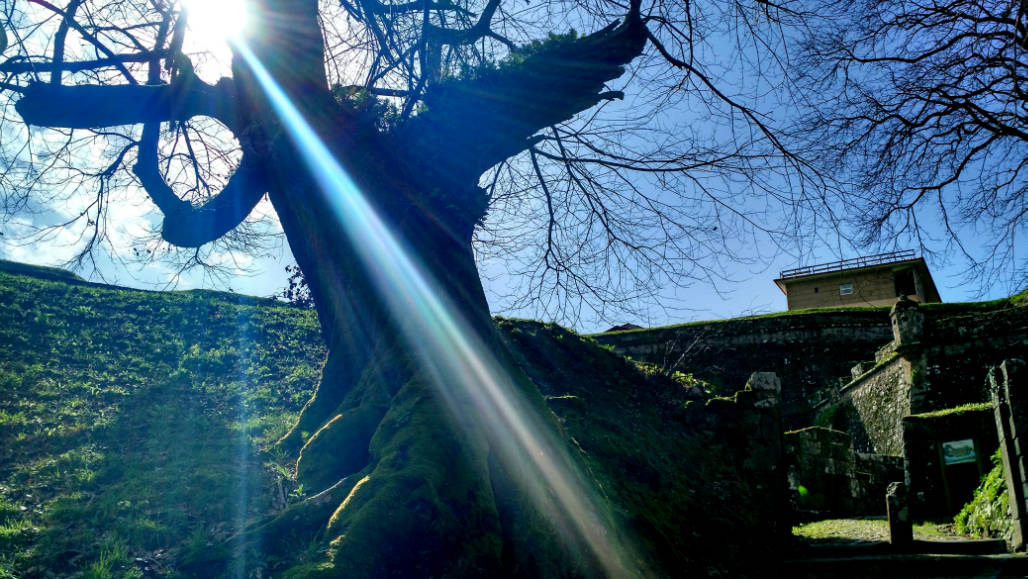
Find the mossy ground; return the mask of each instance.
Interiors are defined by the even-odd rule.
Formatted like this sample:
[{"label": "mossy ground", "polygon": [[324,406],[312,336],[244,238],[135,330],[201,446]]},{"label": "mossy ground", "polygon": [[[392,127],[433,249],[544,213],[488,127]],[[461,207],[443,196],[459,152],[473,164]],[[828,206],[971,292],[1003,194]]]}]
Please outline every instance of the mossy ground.
[{"label": "mossy ground", "polygon": [[[814,543],[827,541],[852,542],[885,542],[889,540],[888,521],[883,517],[865,517],[866,518],[830,519],[806,523],[793,527],[793,535],[801,541]],[[915,524],[913,530],[915,540],[926,541],[955,540],[963,538],[950,523],[929,521]]]},{"label": "mossy ground", "polygon": [[289,466],[259,452],[261,446],[282,434],[314,387],[323,353],[313,312],[263,302],[261,307],[239,305],[235,296],[206,292],[142,292],[0,272],[0,577],[64,576],[103,577],[138,577],[147,565],[174,577],[175,560],[224,539],[290,493]]},{"label": "mossy ground", "polygon": [[993,406],[991,402],[982,402],[980,403],[968,403],[949,408],[908,416],[907,420],[929,420],[947,417],[952,417],[972,413],[993,413]]},{"label": "mossy ground", "polygon": [[664,573],[705,574],[726,572],[740,577],[755,571],[746,567],[777,548],[776,537],[765,535],[757,542],[738,535],[740,528],[752,531],[767,529],[766,491],[741,476],[746,444],[703,426],[705,386],[698,381],[644,371],[609,350],[556,325],[500,319],[499,323],[521,364],[557,418],[566,438],[573,443],[587,472],[604,492],[621,528],[635,540],[637,548]]}]

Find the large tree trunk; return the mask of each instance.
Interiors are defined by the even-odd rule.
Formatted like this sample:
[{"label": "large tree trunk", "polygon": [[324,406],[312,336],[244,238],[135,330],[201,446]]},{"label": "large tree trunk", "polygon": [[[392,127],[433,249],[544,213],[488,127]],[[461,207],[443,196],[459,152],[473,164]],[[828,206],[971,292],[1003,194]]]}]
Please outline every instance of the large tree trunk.
[{"label": "large tree trunk", "polygon": [[[329,576],[494,576],[547,573],[587,572],[596,565],[589,555],[565,553],[560,539],[520,489],[521,466],[513,466],[498,448],[507,443],[484,419],[466,391],[450,390],[454,376],[436,370],[447,353],[423,345],[446,337],[431,332],[418,308],[403,309],[391,292],[411,279],[375,277],[386,264],[364,262],[360,244],[383,243],[380,239],[362,237],[339,222],[335,204],[339,191],[321,191],[307,172],[286,170],[304,165],[293,143],[281,140],[274,151],[275,169],[271,197],[295,255],[311,287],[329,351],[319,388],[282,444],[299,450],[297,478],[315,496],[262,529],[255,529],[249,542],[267,552],[288,546],[274,541],[299,533],[319,534],[331,545],[327,558],[332,566],[316,572]],[[480,216],[466,209],[486,204],[462,202],[484,193],[473,183],[448,182],[438,176],[428,184],[422,175],[409,172],[398,157],[383,154],[375,142],[356,143],[327,139],[339,158],[352,158],[353,149],[376,148],[375,161],[347,166],[357,186],[401,244],[438,296],[453,306],[464,337],[490,357],[521,396],[535,397],[528,407],[547,428],[557,429],[537,392],[505,350],[491,319],[471,248],[473,225]],[[316,569],[304,568],[298,573],[311,577]],[[465,208],[464,212],[441,210],[444,206]]]},{"label": "large tree trunk", "polygon": [[[346,192],[325,187],[323,176],[330,168],[311,165],[303,144],[295,139],[248,67],[236,61],[234,73],[240,103],[251,103],[237,121],[243,151],[261,158],[265,183],[294,255],[310,287],[329,352],[318,389],[280,445],[298,454],[298,481],[316,495],[240,538],[246,547],[273,554],[317,535],[331,547],[323,560],[295,572],[297,576],[493,576],[597,574],[597,562],[586,548],[567,550],[541,509],[522,491],[523,467],[538,449],[510,451],[509,435],[493,428],[466,388],[451,391],[448,382],[468,380],[440,370],[451,353],[439,350],[444,338],[418,307],[418,296],[395,291],[418,283],[414,279],[382,275],[394,264],[370,261],[364,246],[386,242],[361,230],[366,219],[351,222],[353,206],[339,205]],[[557,429],[538,392],[504,349],[491,318],[470,245],[474,224],[483,217],[488,200],[476,181],[482,169],[462,169],[457,165],[407,167],[410,152],[369,127],[356,126],[325,85],[315,2],[308,0],[266,0],[261,36],[252,42],[254,54],[346,171],[361,195],[391,232],[430,290],[452,308],[462,337],[488,354],[510,388],[529,400],[521,411],[535,415],[532,423],[541,430]],[[568,453],[563,441],[547,448],[558,463]]]},{"label": "large tree trunk", "polygon": [[[347,234],[330,207],[321,204],[317,194],[308,190],[294,196],[272,196],[285,230],[314,296],[329,352],[318,391],[303,410],[297,424],[280,442],[287,450],[299,450],[298,477],[307,489],[321,490],[362,469],[368,463],[367,446],[398,390],[422,371],[416,343],[411,343],[411,327],[422,324],[415,306],[399,311],[386,294],[391,289],[375,284],[377,263],[363,263],[353,237],[361,232]],[[420,272],[433,281],[432,288],[461,309],[459,313],[484,347],[495,348],[499,343],[489,317],[488,306],[474,262],[469,232],[460,232],[448,223],[447,216],[426,213],[422,207],[401,203],[378,207],[393,209],[399,214],[383,216],[409,253],[404,256],[420,266]],[[395,179],[382,179],[377,190],[363,191],[370,199],[388,197],[406,184]],[[405,284],[411,281],[403,279],[379,279],[377,283]],[[367,236],[356,243],[382,243]],[[283,176],[295,182],[296,174]]]},{"label": "large tree trunk", "polygon": [[[307,194],[303,196],[272,196],[300,263],[317,298],[329,350],[319,389],[283,443],[293,449],[302,442],[297,465],[298,481],[315,493],[327,490],[326,496],[312,498],[303,524],[311,531],[324,531],[330,545],[331,570],[318,571],[330,576],[500,576],[520,570],[563,567],[558,555],[543,547],[530,555],[515,543],[558,544],[514,490],[514,473],[506,472],[492,448],[495,436],[480,422],[470,401],[458,400],[456,406],[443,404],[430,364],[411,337],[434,338],[411,332],[408,325],[419,326],[418,310],[395,311],[383,296],[386,290],[370,282],[375,264],[360,263],[359,252],[328,210]],[[379,204],[379,208],[396,210],[384,216],[436,290],[457,306],[473,341],[497,357],[507,372],[518,372],[500,346],[473,259],[469,229],[454,225],[447,217],[407,203]],[[377,190],[364,191],[372,198],[388,198],[408,184],[394,178],[380,180]],[[314,568],[303,568],[302,574],[314,574]],[[386,174],[403,175],[401,168]]]},{"label": "large tree trunk", "polygon": [[[360,243],[382,243],[349,230],[339,221],[334,201],[339,192],[319,190],[314,178],[297,168],[305,165],[301,154],[288,139],[281,139],[269,150],[271,197],[297,261],[310,284],[329,352],[317,392],[281,445],[299,452],[297,479],[315,496],[264,528],[252,530],[248,542],[266,553],[289,547],[275,541],[298,534],[320,534],[330,545],[330,567],[316,572],[331,576],[498,576],[517,569],[503,525],[542,529],[534,515],[501,517],[501,512],[525,512],[518,499],[505,497],[498,503],[493,486],[514,489],[513,478],[496,460],[490,438],[467,401],[458,401],[457,407],[444,405],[420,347],[411,328],[422,325],[418,310],[398,311],[375,277],[377,264],[362,261]],[[471,252],[471,226],[480,215],[444,214],[423,199],[437,199],[457,190],[456,196],[483,195],[473,183],[438,183],[425,195],[426,184],[392,156],[377,154],[376,162],[347,167],[362,192],[438,292],[458,307],[470,339],[492,353],[502,352]],[[344,160],[361,147],[378,147],[374,142],[355,143],[326,134],[326,140]],[[547,566],[558,557],[541,548],[525,566]],[[339,127],[338,120],[314,118],[319,127]],[[505,354],[499,354],[505,368],[514,369]],[[315,568],[302,568],[297,574],[313,576]],[[410,280],[388,278],[387,283],[404,284]],[[552,536],[540,541],[557,544]]]}]

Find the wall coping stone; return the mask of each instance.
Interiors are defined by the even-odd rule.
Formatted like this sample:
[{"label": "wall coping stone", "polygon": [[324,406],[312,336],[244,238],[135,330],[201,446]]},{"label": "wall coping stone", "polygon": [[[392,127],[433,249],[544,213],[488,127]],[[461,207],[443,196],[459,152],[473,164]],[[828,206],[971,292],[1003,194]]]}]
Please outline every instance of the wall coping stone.
[{"label": "wall coping stone", "polygon": [[839,394],[840,397],[859,388],[864,383],[883,372],[902,362],[902,356],[894,356],[878,363],[870,370],[852,380],[840,389]]}]

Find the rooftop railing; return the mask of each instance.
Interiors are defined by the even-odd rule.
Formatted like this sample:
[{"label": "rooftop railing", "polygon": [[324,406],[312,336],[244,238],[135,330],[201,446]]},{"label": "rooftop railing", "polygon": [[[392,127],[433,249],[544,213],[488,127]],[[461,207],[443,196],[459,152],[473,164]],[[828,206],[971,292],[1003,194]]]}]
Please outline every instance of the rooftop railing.
[{"label": "rooftop railing", "polygon": [[794,278],[835,271],[880,265],[914,259],[916,255],[914,250],[901,250],[897,251],[855,258],[822,264],[807,266],[786,270],[780,272],[780,279]]}]

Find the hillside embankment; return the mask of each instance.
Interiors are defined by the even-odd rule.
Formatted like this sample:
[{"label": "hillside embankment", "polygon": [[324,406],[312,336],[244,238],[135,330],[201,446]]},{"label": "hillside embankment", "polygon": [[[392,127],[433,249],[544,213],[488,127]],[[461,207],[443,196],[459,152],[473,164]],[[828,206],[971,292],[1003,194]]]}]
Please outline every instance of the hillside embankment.
[{"label": "hillside embankment", "polygon": [[[296,484],[292,457],[276,452],[273,442],[287,430],[316,385],[324,351],[313,312],[275,302],[214,292],[149,292],[88,283],[51,271],[22,266],[0,268],[0,577],[173,577],[251,574],[329,576],[342,574],[343,565],[324,531],[298,525],[263,545],[241,542],[247,531],[309,499],[312,491]],[[529,397],[545,410],[623,542],[631,545],[640,566],[659,576],[690,574],[762,575],[777,553],[777,539],[789,530],[778,527],[779,488],[767,484],[774,462],[761,442],[762,411],[754,413],[752,395],[706,402],[699,387],[640,369],[608,349],[557,326],[503,319],[497,321],[509,347],[532,381]],[[488,563],[489,552],[471,555],[512,575],[549,576],[582,563],[539,556],[553,550],[541,542],[553,533],[537,527],[547,516],[525,516],[521,503],[501,501],[498,561]],[[417,512],[402,492],[372,518],[382,519]],[[411,550],[446,541],[446,537],[399,537],[389,549]],[[417,420],[392,423],[397,436],[410,440],[425,436]],[[463,477],[471,475],[453,470],[432,474],[440,467],[427,460],[424,476]],[[436,568],[447,568],[453,561],[431,561]],[[211,553],[227,553],[208,566]]]}]

